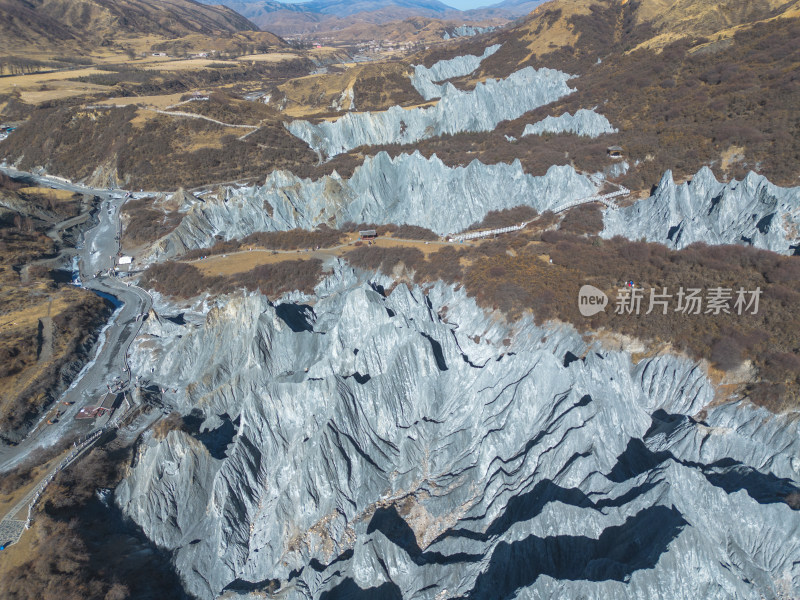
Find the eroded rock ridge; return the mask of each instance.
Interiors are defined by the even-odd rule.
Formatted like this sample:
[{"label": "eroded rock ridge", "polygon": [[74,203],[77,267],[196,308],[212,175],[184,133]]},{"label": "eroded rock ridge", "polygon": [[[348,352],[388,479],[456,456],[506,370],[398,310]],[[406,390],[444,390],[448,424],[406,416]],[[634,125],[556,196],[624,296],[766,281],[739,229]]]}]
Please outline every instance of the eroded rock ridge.
[{"label": "eroded rock ridge", "polygon": [[671,171],[667,171],[652,196],[625,208],[605,212],[603,238],[616,235],[662,243],[676,249],[681,249],[693,243],[750,245],[784,254],[800,254],[800,187],[781,188],[772,184],[764,176],[751,172],[742,181],[719,182],[708,167],[703,167],[690,181],[679,185],[674,182]]},{"label": "eroded rock ridge", "polygon": [[150,318],[132,356],[133,372],[180,391],[171,401],[201,426],[195,431],[176,431],[144,441],[129,477],[118,487],[117,502],[151,539],[174,553],[177,568],[190,593],[209,600],[228,590],[253,595],[280,588],[286,598],[375,597],[408,598],[779,598],[800,594],[800,516],[781,499],[798,486],[798,423],[737,402],[711,406],[714,388],[697,364],[669,355],[633,362],[626,352],[609,350],[562,326],[537,327],[527,318],[511,326],[479,309],[463,292],[439,284],[425,291],[400,284],[384,296],[385,279],[366,283],[341,265],[310,305],[271,304],[259,295],[234,295],[183,327]]}]

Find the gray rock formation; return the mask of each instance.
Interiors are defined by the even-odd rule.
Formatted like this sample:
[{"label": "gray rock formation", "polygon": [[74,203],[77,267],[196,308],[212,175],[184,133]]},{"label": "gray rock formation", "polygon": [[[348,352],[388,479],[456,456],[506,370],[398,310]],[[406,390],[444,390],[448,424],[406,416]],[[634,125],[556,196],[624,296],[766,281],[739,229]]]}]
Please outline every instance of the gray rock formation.
[{"label": "gray rock formation", "polygon": [[566,83],[572,76],[553,69],[525,67],[502,80],[489,79],[469,91],[463,91],[446,82],[441,89],[441,99],[435,106],[411,109],[395,106],[382,112],[349,113],[339,119],[313,124],[304,120],[292,121],[286,125],[287,129],[326,157],[330,157],[359,146],[397,143],[404,144],[442,135],[470,131],[491,131],[501,121],[516,118],[529,111],[558,99],[574,91]]},{"label": "gray rock formation", "polygon": [[526,124],[522,135],[540,135],[544,133],[570,133],[593,138],[606,133],[616,133],[617,129],[613,127],[606,117],[592,110],[586,109],[579,109],[575,114],[565,113],[558,117],[549,116],[534,124]]},{"label": "gray rock formation", "polygon": [[[130,474],[115,491],[118,504],[158,545],[173,551],[178,572],[191,593],[209,600],[227,591],[255,598],[280,587],[284,598],[686,598],[788,598],[800,595],[800,514],[781,501],[800,481],[800,434],[797,419],[774,416],[741,403],[708,405],[716,392],[700,367],[684,359],[664,355],[633,362],[629,354],[588,342],[566,326],[535,327],[528,318],[512,325],[481,310],[462,292],[438,284],[426,292],[400,284],[386,297],[341,268],[319,291],[315,305],[271,304],[259,295],[238,295],[219,302],[200,323],[173,332],[148,321],[132,352],[132,372],[181,391],[169,399],[201,427],[144,439]],[[690,418],[705,406],[703,421]]]},{"label": "gray rock formation", "polygon": [[476,160],[464,167],[450,168],[434,156],[428,159],[418,153],[391,158],[382,152],[373,157],[368,157],[349,179],[343,179],[335,173],[317,180],[303,179],[283,170],[271,173],[262,187],[224,190],[191,207],[179,226],[154,246],[151,258],[171,257],[186,250],[213,245],[215,234],[227,239],[240,238],[254,232],[301,228],[310,229],[321,223],[337,226],[345,222],[388,223],[421,225],[442,234],[459,231],[482,219],[488,211],[528,204],[540,211],[552,208],[568,200],[593,195],[595,187],[586,177],[579,175],[569,166],[553,166],[544,176],[536,177],[525,174],[520,163],[487,165]]},{"label": "gray rock formation", "polygon": [[494,31],[499,27],[489,26],[484,27],[480,26],[461,25],[443,33],[442,38],[444,40],[453,39],[459,37],[470,37]]},{"label": "gray rock formation", "polygon": [[676,185],[670,171],[666,172],[653,195],[630,206],[616,211],[605,211],[603,237],[609,238],[616,235],[662,243],[676,249],[681,249],[694,242],[703,242],[709,244],[744,244],[785,254],[800,254],[800,187],[782,188],[773,185],[763,176],[750,172],[742,181],[718,182],[709,168],[704,167],[687,183]]},{"label": "gray rock formation", "polygon": [[410,81],[415,88],[425,100],[429,100],[442,97],[446,87],[436,83],[450,79],[467,75],[476,70],[480,65],[482,61],[499,50],[501,45],[497,44],[487,48],[481,56],[467,55],[455,57],[451,59],[439,61],[429,68],[419,65],[415,66]]}]

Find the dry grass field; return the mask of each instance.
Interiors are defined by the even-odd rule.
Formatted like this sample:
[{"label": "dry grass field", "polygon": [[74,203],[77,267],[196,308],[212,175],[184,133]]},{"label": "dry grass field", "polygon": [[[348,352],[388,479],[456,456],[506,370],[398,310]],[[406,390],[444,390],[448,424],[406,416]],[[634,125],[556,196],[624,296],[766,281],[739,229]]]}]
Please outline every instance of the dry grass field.
[{"label": "dry grass field", "polygon": [[[153,108],[161,110],[166,110],[181,102],[181,98],[186,95],[183,93],[173,93],[175,94],[152,95],[121,97],[111,97],[102,101],[100,104],[118,107],[136,105],[145,108]],[[181,107],[177,107],[173,110],[181,110]]]},{"label": "dry grass field", "polygon": [[[286,261],[317,259],[324,260],[333,256],[341,257],[354,248],[358,238],[358,234],[349,234],[343,244],[332,248],[323,248],[311,251],[304,250],[280,251],[255,248],[251,250],[242,250],[224,255],[215,255],[201,260],[185,261],[199,269],[204,276],[227,275],[237,274],[249,271],[258,266],[266,264],[274,264]],[[427,243],[420,241],[395,239],[391,237],[379,237],[369,246],[365,242],[362,246],[378,248],[414,248],[420,251],[426,256],[438,250],[443,246],[452,245],[446,242],[432,241]]]},{"label": "dry grass field", "polygon": [[240,56],[235,60],[242,61],[273,62],[279,62],[287,60],[292,60],[301,58],[300,54],[284,52],[275,52],[273,53],[266,53],[246,55]]},{"label": "dry grass field", "polygon": [[35,195],[50,200],[60,202],[75,201],[75,194],[71,191],[58,189],[39,187],[24,187],[19,190],[19,193],[23,195]]},{"label": "dry grass field", "polygon": [[188,58],[190,59],[170,60],[166,60],[161,62],[147,63],[141,67],[148,70],[155,70],[163,72],[182,71],[192,71],[205,69],[211,65],[220,65],[237,66],[236,61],[223,60],[206,58]]},{"label": "dry grass field", "polygon": [[0,95],[19,93],[22,101],[31,105],[37,105],[45,102],[79,96],[101,93],[108,89],[103,86],[71,80],[77,77],[97,75],[102,71],[92,67],[83,68],[44,73],[0,77]]}]

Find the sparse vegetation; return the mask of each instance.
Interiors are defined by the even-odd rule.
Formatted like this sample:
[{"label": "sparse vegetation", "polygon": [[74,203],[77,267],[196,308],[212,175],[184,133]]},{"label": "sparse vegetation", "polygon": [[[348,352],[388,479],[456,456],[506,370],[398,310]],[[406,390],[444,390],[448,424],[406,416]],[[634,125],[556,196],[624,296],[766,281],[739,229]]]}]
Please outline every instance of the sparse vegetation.
[{"label": "sparse vegetation", "polygon": [[475,223],[468,227],[468,231],[487,229],[495,229],[517,225],[520,223],[530,221],[537,217],[538,212],[531,207],[523,205],[509,209],[489,211],[482,221]]},{"label": "sparse vegetation", "polygon": [[399,225],[392,233],[392,237],[403,239],[424,240],[431,241],[438,240],[440,236],[429,229],[423,227],[411,225]]},{"label": "sparse vegetation", "polygon": [[207,256],[212,256],[230,253],[251,248],[259,248],[277,250],[289,250],[327,248],[339,245],[343,241],[345,232],[329,228],[322,224],[315,230],[296,229],[287,231],[265,232],[254,233],[240,240],[220,241],[210,248],[203,248],[190,251],[183,255],[183,260],[192,260]]},{"label": "sparse vegetation", "polygon": [[15,439],[54,398],[88,350],[99,326],[110,314],[109,306],[94,294],[63,283],[51,267],[36,262],[57,256],[57,245],[42,232],[54,223],[76,215],[91,206],[91,200],[75,195],[30,187],[6,177],[0,177],[0,198],[5,206],[0,211],[0,387],[3,391],[0,401],[0,425],[3,439]]},{"label": "sparse vegetation", "polygon": [[[609,143],[623,145],[630,157],[645,161],[624,179],[625,184],[635,189],[645,189],[657,182],[664,170],[672,168],[678,177],[690,175],[703,164],[712,164],[717,176],[742,176],[747,170],[756,168],[776,183],[795,185],[799,171],[800,145],[795,114],[800,98],[800,80],[796,75],[800,60],[800,19],[780,19],[743,29],[735,34],[732,44],[698,45],[699,40],[683,39],[668,46],[659,54],[649,50],[638,50],[629,54],[616,54],[586,72],[575,84],[579,91],[548,109],[557,115],[562,109],[570,112],[605,99],[599,110],[620,128],[620,134],[608,137]],[[742,159],[723,166],[720,157],[732,146],[742,148]],[[540,111],[533,116],[534,120],[544,114]]]},{"label": "sparse vegetation", "polygon": [[0,152],[5,156],[24,156],[20,168],[29,169],[43,164],[51,171],[77,179],[91,176],[99,164],[111,170],[115,168],[120,179],[135,188],[173,190],[179,187],[189,188],[215,182],[262,177],[275,168],[305,167],[313,172],[317,163],[316,156],[304,143],[287,132],[279,121],[268,121],[257,131],[243,140],[237,139],[242,130],[232,130],[203,120],[141,113],[147,119],[140,126],[132,123],[139,113],[135,106],[94,110],[66,106],[59,108],[36,110],[28,122],[0,145]]},{"label": "sparse vegetation", "polygon": [[569,211],[560,223],[559,230],[576,234],[598,234],[603,228],[603,217],[598,203],[580,205]]},{"label": "sparse vegetation", "polygon": [[257,232],[246,237],[241,241],[242,246],[250,246],[280,250],[290,250],[307,248],[326,248],[338,245],[344,240],[343,232],[321,225],[315,230],[307,230],[299,229],[277,232]]},{"label": "sparse vegetation", "polygon": [[[529,46],[534,36],[562,17],[557,8],[541,11],[513,30],[492,34],[488,40],[465,40],[428,52],[422,57],[425,64],[463,54],[480,54],[488,43],[502,42],[502,48],[483,62],[478,72],[453,81],[456,86],[467,90],[486,77],[504,77],[525,66],[557,68],[581,76],[570,84],[577,92],[512,121],[501,123],[492,133],[465,133],[426,140],[410,146],[384,146],[391,155],[418,150],[427,156],[435,154],[450,166],[466,164],[476,158],[485,163],[511,162],[518,157],[527,173],[541,176],[550,165],[570,164],[587,172],[600,171],[611,164],[605,155],[607,145],[622,145],[632,167],[622,181],[631,189],[648,191],[668,168],[673,170],[677,179],[689,177],[703,165],[710,165],[718,177],[740,177],[753,168],[780,185],[796,185],[800,160],[800,135],[794,113],[800,101],[799,56],[800,18],[773,19],[736,31],[731,43],[689,36],[657,49],[633,49],[654,35],[653,29],[636,18],[637,3],[596,3],[587,14],[576,14],[566,17],[577,40],[548,51],[532,52]],[[526,124],[554,115],[594,106],[621,131],[591,140],[568,134],[519,137]],[[769,16],[769,9],[752,5],[752,15]],[[519,138],[511,142],[505,136]]]},{"label": "sparse vegetation", "polygon": [[175,211],[163,211],[152,208],[152,199],[142,198],[126,202],[122,209],[124,217],[125,227],[124,233],[126,242],[135,245],[153,242],[174,230],[181,222],[183,215]]},{"label": "sparse vegetation", "polygon": [[[440,279],[450,283],[462,283],[483,307],[503,311],[513,320],[531,310],[538,322],[554,319],[571,323],[583,331],[609,330],[657,344],[667,344],[698,359],[706,358],[721,370],[733,370],[749,359],[757,368],[758,378],[740,391],[752,400],[776,412],[800,404],[800,357],[793,334],[800,326],[796,309],[800,301],[800,257],[786,257],[748,247],[693,245],[677,253],[659,245],[621,239],[605,240],[592,236],[594,209],[580,211],[568,221],[566,231],[547,231],[533,238],[530,232],[508,235],[467,248],[448,246],[426,257],[413,248],[358,247],[344,256],[356,267],[403,276],[413,275],[415,283],[425,283]],[[732,303],[730,313],[689,315],[672,311],[662,315],[659,309],[647,315],[649,297],[643,299],[640,315],[616,314],[613,305],[619,289],[631,278],[644,288],[676,293],[680,287],[707,290],[716,287],[751,290],[759,288],[763,291],[758,314],[737,315]],[[580,315],[577,305],[578,289],[587,282],[605,290],[613,306],[590,319]]]},{"label": "sparse vegetation", "polygon": [[150,266],[143,275],[140,284],[155,290],[163,294],[180,298],[190,298],[205,292],[214,294],[229,293],[242,288],[254,291],[258,290],[266,296],[274,298],[286,292],[297,290],[310,293],[322,277],[322,262],[316,258],[306,260],[289,260],[271,264],[260,265],[249,271],[229,276],[204,276],[198,268],[189,264],[177,262],[167,262]]},{"label": "sparse vegetation", "polygon": [[71,600],[126,600],[136,598],[186,598],[175,574],[170,570],[169,561],[137,531],[125,524],[117,509],[104,505],[96,495],[98,489],[113,488],[122,476],[122,468],[130,457],[129,449],[112,451],[95,448],[77,464],[60,473],[48,487],[35,512],[32,529],[25,535],[32,537],[30,558],[18,566],[3,570],[0,579],[0,595],[10,600],[58,599]]}]

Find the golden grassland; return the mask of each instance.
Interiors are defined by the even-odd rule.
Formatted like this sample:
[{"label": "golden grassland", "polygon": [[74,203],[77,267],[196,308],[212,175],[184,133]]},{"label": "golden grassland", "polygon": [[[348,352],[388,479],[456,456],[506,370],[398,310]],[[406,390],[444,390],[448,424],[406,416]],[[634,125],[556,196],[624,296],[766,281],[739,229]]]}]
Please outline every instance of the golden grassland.
[{"label": "golden grassland", "polygon": [[37,553],[37,545],[35,539],[40,526],[35,520],[28,531],[24,533],[20,541],[6,548],[2,553],[2,560],[0,560],[0,581],[6,578],[11,570],[17,568],[26,563],[35,557]]},{"label": "golden grassland", "polygon": [[762,19],[739,21],[749,15],[752,8],[745,2],[729,2],[724,5],[697,0],[684,0],[678,3],[667,0],[643,0],[639,5],[636,15],[637,24],[649,23],[659,30],[658,34],[643,42],[632,49],[660,49],[685,36],[713,36],[713,42],[729,39],[742,29],[750,27],[755,23],[800,16],[800,2],[791,3],[784,0],[763,0],[758,3],[758,9],[765,14],[779,9],[783,9],[779,15]]},{"label": "golden grassland", "polygon": [[291,60],[301,58],[300,54],[284,52],[276,52],[274,53],[268,53],[245,55],[236,58],[237,61],[247,61],[270,62],[280,62],[286,60]]},{"label": "golden grassland", "polygon": [[[156,95],[148,95],[124,97],[111,97],[102,101],[101,104],[118,107],[134,105],[146,108],[150,107],[161,110],[165,110],[180,102],[182,97],[186,95],[184,91],[179,93]],[[175,107],[174,110],[181,110],[181,107]],[[202,93],[201,89],[197,91]]]},{"label": "golden grassland", "polygon": [[41,187],[24,187],[19,190],[19,194],[32,194],[62,202],[67,201],[74,201],[75,195],[73,191]]},{"label": "golden grassland", "polygon": [[[263,264],[274,264],[286,261],[305,260],[316,258],[323,260],[333,256],[341,257],[354,248],[359,234],[349,234],[340,246],[332,248],[322,248],[318,250],[292,250],[286,251],[255,248],[236,251],[225,255],[216,255],[200,260],[185,261],[199,269],[204,276],[229,275],[243,273]],[[379,248],[414,248],[420,251],[426,256],[436,251],[443,246],[452,245],[447,242],[433,241],[426,242],[422,241],[397,239],[390,237],[380,237],[373,241],[372,247]]]},{"label": "golden grassland", "polygon": [[201,70],[211,65],[221,65],[236,66],[236,61],[224,60],[205,58],[188,58],[190,59],[168,60],[161,62],[144,64],[143,68],[150,70],[155,70],[167,72],[172,71],[184,71]]},{"label": "golden grassland", "polygon": [[102,86],[69,80],[77,77],[101,74],[101,70],[91,67],[66,70],[45,73],[20,75],[0,77],[0,96],[18,92],[24,102],[34,105],[47,101],[55,100],[101,92],[108,89]]}]

